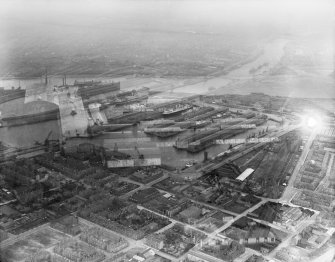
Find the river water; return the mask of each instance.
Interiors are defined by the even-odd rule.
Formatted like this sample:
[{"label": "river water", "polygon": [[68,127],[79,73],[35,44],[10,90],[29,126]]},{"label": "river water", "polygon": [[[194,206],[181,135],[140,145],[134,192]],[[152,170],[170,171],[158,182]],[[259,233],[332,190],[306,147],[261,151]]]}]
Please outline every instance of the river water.
[{"label": "river water", "polygon": [[[285,39],[278,39],[265,46],[264,53],[254,61],[241,66],[225,75],[208,79],[201,78],[193,79],[175,79],[124,77],[120,78],[113,78],[84,76],[67,76],[67,83],[71,84],[76,80],[88,80],[117,81],[121,81],[121,90],[136,89],[145,86],[153,90],[162,92],[150,98],[148,102],[158,103],[194,94],[209,93],[220,90],[226,93],[243,93],[243,90],[236,90],[233,85],[236,81],[240,82],[248,81],[251,77],[249,73],[250,69],[258,66],[266,62],[270,65],[276,64],[279,60],[283,53],[283,49],[287,42]],[[137,146],[140,152],[149,158],[160,156],[164,164],[172,165],[180,167],[184,166],[189,160],[203,161],[203,152],[192,154],[185,151],[177,150],[170,144],[175,141],[176,137],[161,139],[154,137],[150,137],[142,132],[138,131],[142,127],[136,127],[125,132],[111,133],[106,134],[88,141],[110,148],[114,148],[116,142],[120,151],[136,155],[135,146]],[[54,130],[51,136],[52,140],[60,136],[60,130],[58,121],[50,121],[46,122],[24,126],[19,126],[7,128],[0,128],[0,139],[7,144],[18,147],[31,145],[38,141],[42,142],[47,136],[50,130]],[[0,80],[0,86],[7,88],[11,88],[12,86],[26,88],[28,96],[26,102],[37,98],[39,93],[52,92],[54,85],[62,85],[62,76],[49,76],[49,81],[47,86],[43,85],[43,78],[27,79],[4,79]],[[222,152],[227,150],[228,145],[214,145],[207,150],[210,158]],[[87,141],[87,139],[75,139],[68,143],[76,144]],[[194,131],[188,131],[180,135],[184,136]],[[237,137],[246,137],[248,132]],[[129,141],[129,138],[134,138],[138,141]],[[268,123],[268,125],[274,125],[274,123]]]},{"label": "river water", "polygon": [[[138,157],[138,154],[135,150],[135,146],[138,148],[139,152],[145,156],[145,158],[155,158],[160,157],[163,164],[180,168],[184,167],[187,162],[195,160],[196,162],[200,162],[204,160],[204,152],[192,153],[174,148],[173,145],[178,137],[181,138],[193,134],[195,130],[188,130],[176,136],[165,138],[164,139],[148,135],[143,132],[143,127],[141,124],[126,130],[117,132],[107,133],[93,139],[77,138],[72,139],[67,142],[68,145],[76,145],[87,142],[106,147],[110,149],[114,149],[116,144],[119,151],[130,154],[134,157]],[[274,130],[279,125],[272,121],[268,121],[255,129],[248,130],[244,133],[236,136],[235,139],[245,138],[250,134],[259,132],[269,126],[269,130]],[[213,157],[227,150],[228,150],[229,144],[215,144],[205,150],[208,152],[208,157]]]}]

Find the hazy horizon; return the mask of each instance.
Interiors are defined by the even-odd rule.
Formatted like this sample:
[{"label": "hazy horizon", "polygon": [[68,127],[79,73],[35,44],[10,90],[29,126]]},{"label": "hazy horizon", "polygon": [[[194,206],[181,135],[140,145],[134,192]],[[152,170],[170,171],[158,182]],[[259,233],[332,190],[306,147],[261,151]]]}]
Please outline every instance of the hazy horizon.
[{"label": "hazy horizon", "polygon": [[330,76],[334,70],[334,7],[331,0],[313,1],[237,0],[216,1],[166,0],[157,1],[149,0],[135,1],[131,0],[97,1],[45,1],[41,0],[25,1],[20,0],[12,1],[2,0],[0,11],[0,76],[5,77],[21,77],[25,78],[42,76],[46,67],[51,74],[58,75],[66,74],[73,75],[120,76],[132,75],[144,77],[185,78],[204,77],[221,72],[238,64],[242,65],[260,53],[269,42],[280,38],[287,40],[283,56],[277,59],[269,69],[272,74],[278,74],[278,71],[298,75],[313,75]]}]

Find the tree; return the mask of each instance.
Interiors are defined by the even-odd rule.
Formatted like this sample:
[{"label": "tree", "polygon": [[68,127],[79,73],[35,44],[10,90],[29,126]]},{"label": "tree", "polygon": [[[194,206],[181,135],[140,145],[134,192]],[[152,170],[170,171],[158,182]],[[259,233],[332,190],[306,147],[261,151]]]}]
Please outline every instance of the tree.
[{"label": "tree", "polygon": [[169,230],[168,230],[165,235],[165,242],[169,245],[174,245],[179,242],[183,240],[182,239],[180,235],[173,232]]},{"label": "tree", "polygon": [[174,225],[173,230],[179,233],[184,234],[184,230],[185,230],[184,226],[181,224],[178,223]]},{"label": "tree", "polygon": [[117,198],[114,198],[111,202],[110,206],[109,204],[109,209],[112,210],[117,210],[121,209],[123,205],[121,200]]}]

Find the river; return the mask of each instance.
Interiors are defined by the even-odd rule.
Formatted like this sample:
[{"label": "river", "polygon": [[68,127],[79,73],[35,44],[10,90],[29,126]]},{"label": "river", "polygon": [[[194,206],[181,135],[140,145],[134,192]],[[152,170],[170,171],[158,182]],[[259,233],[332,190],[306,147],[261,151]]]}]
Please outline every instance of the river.
[{"label": "river", "polygon": [[[288,40],[282,39],[278,39],[270,42],[265,46],[263,54],[251,62],[245,64],[238,68],[231,71],[224,75],[207,79],[203,78],[187,79],[140,78],[132,77],[113,78],[84,76],[67,76],[67,83],[71,84],[76,80],[86,80],[121,81],[121,90],[135,89],[145,86],[153,90],[162,92],[149,99],[149,102],[157,103],[194,94],[209,93],[220,89],[227,93],[243,92],[243,90],[238,90],[234,89],[234,82],[246,82],[252,77],[249,70],[265,63],[272,66],[278,62],[283,53],[283,49]],[[146,136],[145,134],[132,129],[129,136],[121,133],[110,133],[89,141],[111,148],[115,146],[115,140],[119,139],[118,146],[120,150],[134,154],[135,144],[143,154],[147,157],[161,156],[164,164],[172,165],[182,167],[190,160],[202,161],[203,157],[203,152],[192,154],[185,151],[177,150],[171,146],[164,146],[163,142],[174,142],[176,138],[160,139],[153,137]],[[43,141],[47,136],[50,130],[53,130],[52,138],[59,136],[59,127],[57,122],[48,122],[24,126],[20,126],[0,129],[0,137],[5,143],[20,147],[32,144],[36,141]],[[43,86],[43,78],[27,79],[1,79],[0,86],[7,88],[19,85],[27,90],[26,102],[39,96],[38,93],[48,92],[52,92],[54,85],[62,85],[62,76],[49,76],[49,81],[47,86]],[[228,145],[214,145],[207,150],[210,158],[222,152],[227,150]],[[126,142],[126,137],[145,137],[147,141],[130,142]],[[188,131],[181,136],[183,136],[192,131]],[[237,137],[245,137],[245,134]]]},{"label": "river", "polygon": [[[141,131],[143,126],[141,124],[126,130],[117,132],[107,133],[93,139],[75,138],[68,141],[67,145],[76,145],[87,142],[106,147],[113,150],[116,144],[119,151],[130,154],[134,157],[138,157],[135,147],[136,146],[141,154],[142,154],[147,158],[155,158],[160,157],[163,164],[180,168],[184,167],[187,162],[195,160],[196,162],[200,162],[204,160],[204,154],[202,151],[197,153],[190,153],[186,151],[177,149],[172,146],[175,141],[176,141],[177,137],[182,138],[191,134],[195,131],[191,130],[188,130],[176,136],[165,138],[163,139],[148,135]],[[233,138],[245,138],[250,134],[259,132],[269,126],[269,130],[274,130],[279,125],[272,121],[268,121],[255,129],[248,130],[244,133]],[[220,153],[228,150],[229,144],[215,144],[205,150],[208,152],[208,157],[214,157]]]}]

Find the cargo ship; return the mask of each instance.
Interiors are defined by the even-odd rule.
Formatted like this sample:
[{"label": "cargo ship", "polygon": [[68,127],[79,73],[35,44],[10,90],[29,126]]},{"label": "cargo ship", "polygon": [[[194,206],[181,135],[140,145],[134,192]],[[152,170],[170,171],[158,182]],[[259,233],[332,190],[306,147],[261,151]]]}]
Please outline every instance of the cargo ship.
[{"label": "cargo ship", "polygon": [[188,110],[192,108],[192,106],[188,105],[182,105],[184,106],[177,105],[176,107],[168,109],[163,111],[163,116],[167,117],[176,115],[183,112]]},{"label": "cargo ship", "polygon": [[148,99],[148,95],[144,95],[142,96],[126,97],[127,98],[120,100],[122,99],[118,99],[111,103],[112,104],[116,106],[119,106],[131,104],[138,103]]},{"label": "cargo ship", "polygon": [[183,129],[179,127],[165,127],[163,128],[146,128],[145,127],[144,132],[148,134],[157,136],[158,137],[164,138],[168,137],[173,136],[180,133],[185,131],[187,129]]},{"label": "cargo ship", "polygon": [[4,114],[1,118],[1,127],[17,126],[22,125],[30,124],[47,121],[60,119],[60,115],[58,106],[52,103],[44,101],[35,101],[25,104],[23,104],[21,108],[16,110],[11,113]]},{"label": "cargo ship", "polygon": [[20,98],[24,98],[26,94],[26,90],[19,87],[20,88],[14,89],[14,88],[7,90],[3,88],[0,88],[0,104],[13,100]]},{"label": "cargo ship", "polygon": [[147,121],[161,118],[162,117],[162,113],[157,111],[143,111],[139,112],[134,112],[117,116],[113,116],[109,117],[107,114],[108,123],[113,124],[134,124],[138,123],[142,121]]},{"label": "cargo ship", "polygon": [[210,121],[184,121],[186,122],[169,123],[169,122],[158,124],[153,125],[148,127],[144,129],[144,132],[153,135],[164,138],[176,135],[185,131],[188,129],[193,128],[200,128],[205,126],[211,123]]},{"label": "cargo ship", "polygon": [[93,81],[95,80],[87,81],[79,81],[75,80],[74,85],[74,86],[83,87],[88,86],[92,86],[97,85],[103,83],[100,81]]},{"label": "cargo ship", "polygon": [[173,118],[176,122],[183,121],[190,119],[192,119],[196,117],[204,114],[214,110],[215,109],[210,107],[206,107],[200,108],[196,107],[190,112],[184,112],[180,115]]},{"label": "cargo ship", "polygon": [[215,144],[215,140],[218,139],[223,140],[232,138],[237,135],[245,132],[245,129],[241,128],[237,129],[231,130],[221,130],[212,134],[199,139],[191,143],[185,148],[188,152],[195,153],[205,149]]},{"label": "cargo ship", "polygon": [[143,87],[143,88],[136,90],[128,91],[117,94],[116,99],[113,101],[111,101],[111,104],[116,106],[120,106],[132,104],[141,102],[148,99],[149,97],[149,88]]},{"label": "cargo ship", "polygon": [[16,126],[30,124],[42,122],[47,121],[55,120],[59,119],[59,110],[55,110],[55,111],[44,112],[35,114],[28,114],[17,116],[13,116],[2,118],[1,122],[1,126],[3,127],[10,126]]},{"label": "cargo ship", "polygon": [[201,128],[211,124],[213,122],[206,120],[202,120],[200,121],[196,121],[195,124],[195,126],[193,127],[197,128]]},{"label": "cargo ship", "polygon": [[96,136],[104,133],[105,132],[112,132],[124,129],[125,128],[131,127],[134,124],[106,124],[100,125],[94,124],[96,125],[90,126],[87,128],[87,132],[91,138],[91,136]]},{"label": "cargo ship", "polygon": [[73,85],[78,87],[77,94],[80,96],[84,99],[88,99],[94,96],[100,95],[103,94],[112,93],[110,92],[116,93],[120,91],[120,82],[104,83],[100,81],[89,81],[81,82],[75,81]]}]

